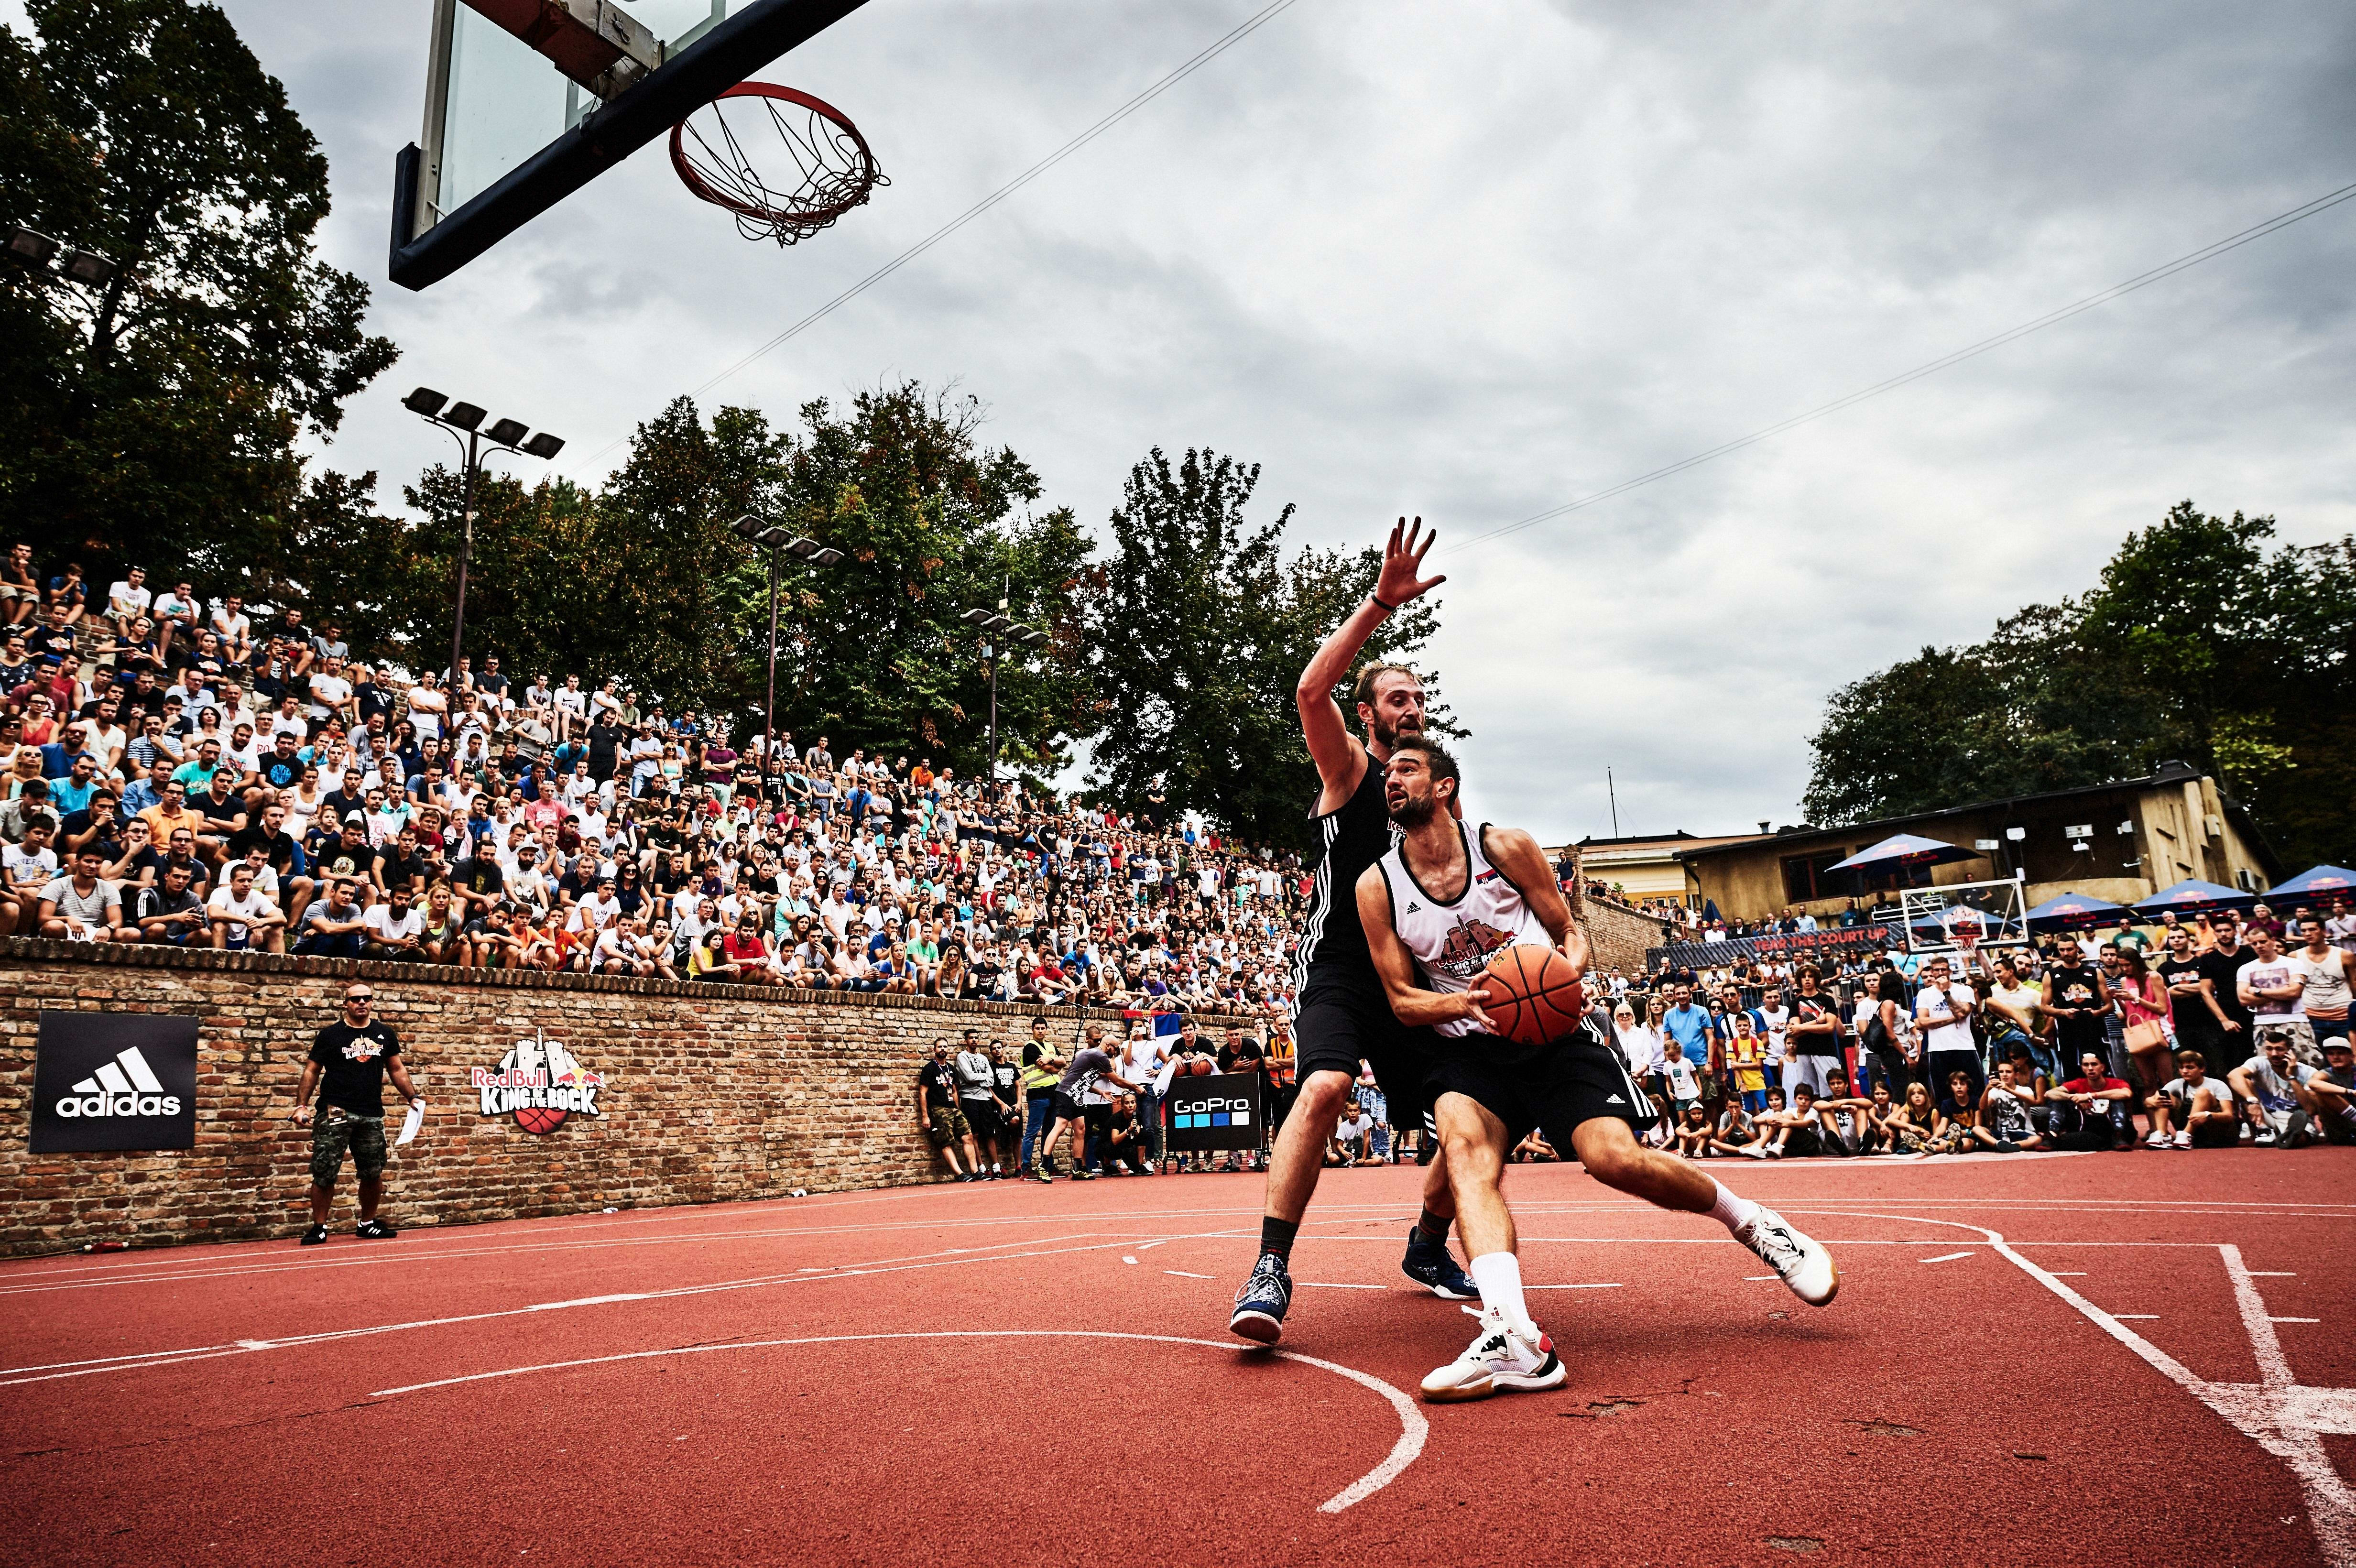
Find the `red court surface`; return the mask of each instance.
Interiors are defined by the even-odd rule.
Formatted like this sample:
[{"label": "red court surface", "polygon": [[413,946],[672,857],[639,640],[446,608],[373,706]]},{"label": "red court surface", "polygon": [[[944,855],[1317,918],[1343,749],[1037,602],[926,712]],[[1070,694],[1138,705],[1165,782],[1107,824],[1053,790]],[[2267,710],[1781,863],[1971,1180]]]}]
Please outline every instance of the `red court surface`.
[{"label": "red court surface", "polygon": [[1260,1180],[1247,1175],[935,1188],[410,1232],[393,1243],[337,1238],[25,1261],[0,1266],[0,1550],[9,1562],[141,1563],[2356,1563],[2356,1150],[2255,1151],[1717,1167],[1834,1248],[1845,1282],[1834,1305],[1808,1309],[1708,1221],[1649,1211],[1560,1166],[1512,1173],[1533,1306],[1573,1371],[1568,1390],[1440,1407],[1413,1398],[1420,1376],[1463,1348],[1472,1323],[1396,1272],[1419,1173],[1383,1168],[1328,1172],[1294,1258],[1299,1290],[1280,1354],[1242,1349],[1224,1333],[1227,1299],[1254,1251]]}]

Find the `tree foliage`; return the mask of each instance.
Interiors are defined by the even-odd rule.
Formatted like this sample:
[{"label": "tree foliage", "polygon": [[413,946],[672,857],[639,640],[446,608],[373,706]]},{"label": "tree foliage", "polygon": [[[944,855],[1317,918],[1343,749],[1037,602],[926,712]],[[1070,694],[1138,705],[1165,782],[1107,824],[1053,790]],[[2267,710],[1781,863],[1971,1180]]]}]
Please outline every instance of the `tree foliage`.
[{"label": "tree foliage", "polygon": [[[1110,521],[1113,558],[1092,576],[1085,636],[1102,730],[1094,742],[1091,788],[1113,804],[1164,817],[1191,810],[1254,842],[1307,844],[1306,813],[1318,780],[1295,717],[1294,686],[1319,645],[1373,587],[1380,570],[1380,553],[1303,549],[1287,559],[1282,539],[1295,510],[1289,503],[1264,524],[1245,518],[1261,471],[1229,456],[1190,449],[1175,466],[1158,447],[1132,468]],[[1424,645],[1437,624],[1434,605],[1427,598],[1387,621],[1365,651],[1365,659],[1401,658]],[[1436,677],[1424,680],[1439,712]]]},{"label": "tree foliage", "polygon": [[2356,566],[2356,539],[2271,549],[2274,518],[2208,516],[2186,500],[2153,528],[2131,533],[2085,595],[2021,611],[1979,645],[1922,652],[1835,692],[1813,744],[1816,758],[1804,808],[1813,821],[1839,822],[1901,815],[1974,799],[2085,785],[2148,773],[2161,760],[2179,757],[2216,773],[2255,814],[2286,858],[2299,864],[2347,858],[2356,848],[2356,606],[2346,589]]},{"label": "tree foliage", "polygon": [[271,596],[305,565],[305,520],[345,501],[351,483],[325,476],[306,486],[296,439],[332,433],[347,400],[395,359],[394,346],[361,328],[369,292],[359,278],[315,260],[315,232],[328,210],[327,165],[316,142],[217,6],[179,0],[28,0],[38,44],[0,28],[0,216],[113,260],[112,281],[91,287],[10,259],[0,269],[0,528],[88,554],[93,571],[137,560],[165,579],[186,572]]},{"label": "tree foliage", "polygon": [[[1045,648],[1000,659],[1001,750],[1015,765],[1050,774],[1088,711],[1077,659],[1077,601],[1088,544],[1066,509],[1033,512],[1042,487],[1030,466],[1010,450],[981,447],[977,400],[930,395],[912,381],[862,394],[841,411],[821,399],[803,406],[798,431],[777,432],[758,411],[726,407],[706,422],[685,398],[637,429],[626,460],[600,492],[552,481],[529,491],[509,477],[479,482],[467,613],[469,653],[500,652],[510,674],[621,675],[672,708],[721,709],[755,725],[766,698],[769,630],[767,552],[739,539],[730,525],[747,513],[843,551],[842,562],[824,569],[780,557],[776,721],[806,740],[826,732],[839,755],[863,745],[976,770],[988,759],[989,683],[983,635],[960,616],[1008,598],[1010,616],[1054,634]],[[407,493],[421,517],[406,564],[382,569],[406,597],[376,631],[438,664],[460,542],[463,472],[436,467]]]}]

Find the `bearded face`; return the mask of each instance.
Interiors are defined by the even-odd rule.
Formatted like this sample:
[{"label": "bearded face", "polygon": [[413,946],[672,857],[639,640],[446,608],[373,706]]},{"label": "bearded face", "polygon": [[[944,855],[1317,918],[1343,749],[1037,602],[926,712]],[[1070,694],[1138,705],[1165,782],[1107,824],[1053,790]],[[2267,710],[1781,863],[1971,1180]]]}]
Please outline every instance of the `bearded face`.
[{"label": "bearded face", "polygon": [[1436,781],[1422,764],[1419,754],[1408,753],[1415,760],[1408,765],[1394,765],[1387,773],[1386,783],[1386,805],[1390,818],[1401,827],[1412,831],[1426,824],[1440,807]]}]

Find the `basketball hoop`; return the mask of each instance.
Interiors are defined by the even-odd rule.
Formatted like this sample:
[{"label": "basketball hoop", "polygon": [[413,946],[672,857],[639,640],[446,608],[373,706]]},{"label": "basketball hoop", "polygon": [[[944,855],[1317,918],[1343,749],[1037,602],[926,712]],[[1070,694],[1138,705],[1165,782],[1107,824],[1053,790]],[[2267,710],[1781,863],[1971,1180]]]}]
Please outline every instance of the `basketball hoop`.
[{"label": "basketball hoop", "polygon": [[1973,914],[1948,921],[1948,934],[1959,952],[1964,968],[1967,971],[1976,965],[1977,950],[1984,932],[1981,922]]},{"label": "basketball hoop", "polygon": [[[812,95],[775,84],[747,81],[727,90],[694,115],[674,126],[669,136],[670,159],[681,181],[698,198],[730,211],[745,239],[773,239],[785,247],[824,229],[869,198],[874,187],[889,183],[858,129],[841,112]],[[798,183],[772,185],[756,168],[744,148],[747,140],[765,147],[774,135],[798,168]]]}]

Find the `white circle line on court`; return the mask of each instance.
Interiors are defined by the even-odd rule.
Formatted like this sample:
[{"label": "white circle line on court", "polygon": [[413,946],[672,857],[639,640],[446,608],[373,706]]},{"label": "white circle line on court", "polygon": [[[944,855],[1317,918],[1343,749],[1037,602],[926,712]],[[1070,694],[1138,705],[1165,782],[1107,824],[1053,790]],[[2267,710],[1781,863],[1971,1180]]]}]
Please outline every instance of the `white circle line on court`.
[{"label": "white circle line on court", "polygon": [[[1187,1345],[1233,1352],[1242,1348],[1230,1341],[1120,1331],[972,1329],[827,1336],[680,1347],[502,1369],[379,1391],[369,1397],[380,1399],[534,1373],[661,1358],[760,1349],[906,1339],[1028,1339],[1081,1338]],[[1429,1435],[1429,1424],[1417,1404],[1392,1384],[1371,1374],[1324,1360],[1281,1349],[1260,1353],[1323,1370],[1360,1384],[1388,1401],[1400,1422],[1402,1432],[1383,1462],[1319,1506],[1319,1512],[1338,1514],[1386,1487],[1420,1455]]]}]

